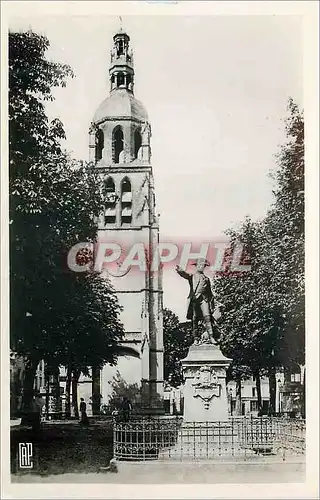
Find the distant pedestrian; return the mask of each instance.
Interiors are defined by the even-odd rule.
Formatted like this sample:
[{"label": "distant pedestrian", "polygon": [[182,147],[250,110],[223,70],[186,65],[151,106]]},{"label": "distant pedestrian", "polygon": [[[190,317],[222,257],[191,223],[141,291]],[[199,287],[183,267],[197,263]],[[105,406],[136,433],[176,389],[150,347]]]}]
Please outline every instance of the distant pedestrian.
[{"label": "distant pedestrian", "polygon": [[124,397],[122,403],[121,407],[123,419],[125,422],[129,421],[131,414],[132,409],[132,405],[130,401],[127,397]]},{"label": "distant pedestrian", "polygon": [[114,409],[111,414],[115,422],[119,422],[119,412],[117,408],[114,408]]},{"label": "distant pedestrian", "polygon": [[84,400],[84,398],[80,398],[80,408],[79,406],[80,412],[80,424],[85,425],[89,425],[89,421],[86,410],[86,404]]},{"label": "distant pedestrian", "polygon": [[36,392],[31,404],[31,412],[32,428],[34,432],[38,432],[40,430],[41,426],[41,418],[43,406],[45,405],[45,402],[39,392]]}]

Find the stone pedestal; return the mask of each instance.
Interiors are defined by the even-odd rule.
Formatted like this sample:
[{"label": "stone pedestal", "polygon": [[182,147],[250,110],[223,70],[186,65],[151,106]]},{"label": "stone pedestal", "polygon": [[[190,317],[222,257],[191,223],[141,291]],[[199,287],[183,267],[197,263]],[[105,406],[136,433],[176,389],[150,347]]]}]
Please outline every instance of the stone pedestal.
[{"label": "stone pedestal", "polygon": [[184,418],[185,422],[228,421],[228,401],[226,387],[226,371],[232,360],[225,357],[220,350],[219,346],[211,344],[202,344],[200,345],[192,345],[186,358],[182,360],[182,364],[185,378],[184,397]]}]

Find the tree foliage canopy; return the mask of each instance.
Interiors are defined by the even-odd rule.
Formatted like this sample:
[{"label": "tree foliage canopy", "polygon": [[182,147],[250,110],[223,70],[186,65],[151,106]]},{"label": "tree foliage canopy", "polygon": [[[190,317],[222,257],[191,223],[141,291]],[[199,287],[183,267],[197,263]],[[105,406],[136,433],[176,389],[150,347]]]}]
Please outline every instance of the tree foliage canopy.
[{"label": "tree foliage canopy", "polygon": [[224,272],[214,280],[215,293],[224,306],[222,315],[219,321],[222,332],[221,346],[225,353],[233,359],[230,373],[247,375],[247,366],[252,373],[262,373],[281,366],[288,366],[292,363],[304,363],[304,127],[303,116],[294,102],[289,99],[286,123],[287,140],[276,156],[276,169],[273,175],[275,183],[274,203],[263,220],[255,222],[247,218],[238,229],[225,231],[230,239],[231,250],[239,241],[244,247],[244,258],[251,267],[249,272],[236,273],[229,272],[227,258]]},{"label": "tree foliage canopy", "polygon": [[132,405],[134,412],[139,412],[142,407],[142,394],[141,387],[136,383],[131,384],[125,381],[118,370],[116,374],[110,382],[112,390],[108,403],[109,409],[120,409],[122,401],[125,397],[129,399]]},{"label": "tree foliage canopy", "polygon": [[186,324],[181,324],[178,317],[168,308],[164,308],[163,315],[164,356],[164,380],[168,382],[172,387],[177,387],[183,383],[183,376],[181,364],[182,359],[187,356],[188,350],[193,341],[193,338],[190,325]]}]

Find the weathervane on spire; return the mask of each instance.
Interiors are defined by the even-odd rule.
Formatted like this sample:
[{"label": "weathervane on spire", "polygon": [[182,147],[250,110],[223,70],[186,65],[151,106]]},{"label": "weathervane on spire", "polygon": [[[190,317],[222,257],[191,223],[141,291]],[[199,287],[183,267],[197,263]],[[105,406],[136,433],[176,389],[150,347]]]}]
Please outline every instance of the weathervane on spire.
[{"label": "weathervane on spire", "polygon": [[122,16],[119,16],[120,27],[120,31],[122,31],[123,27],[122,22]]}]

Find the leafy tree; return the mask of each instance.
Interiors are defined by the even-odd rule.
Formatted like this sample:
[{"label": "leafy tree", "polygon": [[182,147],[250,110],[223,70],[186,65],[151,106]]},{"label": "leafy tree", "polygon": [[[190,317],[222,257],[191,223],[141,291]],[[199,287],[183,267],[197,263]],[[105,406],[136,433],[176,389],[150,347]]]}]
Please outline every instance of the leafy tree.
[{"label": "leafy tree", "polygon": [[9,174],[10,194],[11,326],[11,348],[26,359],[26,379],[24,385],[24,404],[27,408],[31,397],[36,366],[41,358],[54,370],[64,363],[72,373],[75,381],[90,365],[99,366],[105,362],[115,362],[117,342],[122,338],[123,330],[118,318],[119,307],[113,290],[108,282],[95,273],[73,273],[67,267],[67,255],[72,246],[79,242],[95,242],[97,230],[96,221],[103,204],[98,178],[91,166],[76,162],[62,149],[61,141],[65,136],[60,120],[49,121],[45,108],[46,101],[53,99],[52,87],[65,86],[73,71],[66,65],[48,61],[44,55],[50,43],[45,37],[30,31],[9,34],[9,123],[10,167]]},{"label": "leafy tree", "polygon": [[259,222],[252,222],[248,217],[237,231],[231,230],[226,232],[229,236],[232,251],[238,241],[244,245],[244,257],[251,266],[250,272],[236,273],[230,271],[228,257],[225,263],[225,270],[214,282],[215,292],[224,305],[220,328],[223,332],[221,343],[222,348],[233,360],[230,370],[230,376],[236,378],[239,386],[241,378],[247,377],[247,366],[256,380],[259,408],[261,407],[260,377],[265,374],[269,376],[271,411],[275,411],[276,368],[289,367],[293,363],[304,364],[304,135],[303,116],[294,102],[289,100],[286,124],[287,140],[277,156],[277,166],[274,176],[276,184],[274,193],[275,197],[274,203],[263,220]]},{"label": "leafy tree", "polygon": [[248,367],[256,381],[259,410],[262,405],[261,397],[260,376],[279,365],[276,354],[281,335],[282,323],[277,304],[269,301],[269,289],[267,285],[268,278],[265,274],[265,269],[261,260],[261,250],[263,246],[261,224],[252,222],[248,217],[237,231],[233,230],[227,231],[230,241],[231,254],[240,242],[243,246],[244,252],[243,263],[250,264],[250,271],[236,273],[230,269],[229,263],[225,262],[225,271],[215,279],[214,284],[215,293],[223,305],[223,313],[219,320],[221,335],[221,347],[224,353],[233,360],[229,373],[236,379],[237,385],[238,403],[241,396],[241,379],[248,377]]},{"label": "leafy tree", "polygon": [[[276,169],[273,175],[275,183],[275,201],[265,219],[264,238],[265,243],[264,260],[271,274],[270,285],[273,291],[273,295],[281,309],[283,320],[283,337],[279,352],[284,368],[289,372],[297,363],[302,370],[305,364],[305,295],[304,272],[304,161],[304,121],[303,114],[293,100],[289,98],[288,107],[288,112],[285,123],[287,138],[276,157]],[[276,383],[274,375],[272,384],[275,388]],[[303,402],[302,407],[302,413],[305,414]],[[305,385],[305,375],[302,381]]]},{"label": "leafy tree", "polygon": [[268,214],[265,221],[265,248],[264,259],[270,271],[272,279],[271,285],[281,306],[285,320],[285,332],[283,350],[283,360],[285,364],[295,363],[304,364],[305,348],[304,265],[304,125],[303,114],[291,98],[288,103],[288,115],[285,122],[287,136],[287,140],[281,147],[277,157],[277,167],[273,175],[275,182],[275,202]]},{"label": "leafy tree", "polygon": [[[125,397],[129,399],[132,405],[132,409],[134,414],[141,414],[141,413],[145,415],[150,413],[150,409],[145,403],[142,386],[136,383],[128,383],[121,375],[118,370],[116,374],[110,382],[112,390],[108,403],[108,407],[111,412],[114,409],[121,409],[122,402]],[[158,394],[155,401],[160,407],[163,403],[162,399]]]},{"label": "leafy tree", "polygon": [[[60,292],[59,299],[54,305],[50,312],[51,318],[46,318],[55,326],[50,333],[52,337],[59,332],[59,338],[54,341],[54,352],[51,357],[56,365],[61,364],[67,367],[66,403],[67,409],[66,413],[70,415],[70,387],[72,383],[73,406],[77,416],[77,384],[81,374],[90,375],[90,368],[93,380],[92,401],[94,414],[99,413],[100,405],[100,389],[98,381],[100,380],[100,370],[105,363],[115,365],[120,348],[119,344],[123,337],[123,327],[119,320],[120,307],[117,300],[116,294],[106,279],[96,272],[75,274],[70,272],[65,278],[65,289]],[[58,316],[59,320],[54,320]]]},{"label": "leafy tree", "polygon": [[118,370],[116,374],[110,382],[112,389],[111,395],[108,402],[109,409],[120,409],[123,398],[127,397],[130,401],[132,403],[133,411],[139,413],[143,406],[142,399],[142,392],[141,387],[136,383],[132,384],[125,381],[121,375]]},{"label": "leafy tree", "polygon": [[183,376],[181,364],[181,360],[187,356],[189,347],[193,342],[193,338],[191,328],[189,324],[181,324],[177,316],[168,308],[164,308],[163,313],[163,325],[164,347],[164,380],[168,382],[172,387],[177,387],[183,383]]},{"label": "leafy tree", "polygon": [[[45,113],[45,101],[52,99],[51,88],[55,86],[63,86],[72,72],[68,66],[49,62],[43,56],[50,43],[46,38],[29,31],[25,33],[9,33],[9,142],[10,162],[9,177],[10,187],[11,289],[11,347],[19,353],[26,356],[26,377],[24,391],[25,398],[30,399],[38,358],[34,354],[34,346],[30,343],[30,349],[23,349],[21,343],[30,332],[37,329],[38,318],[34,318],[30,304],[31,298],[35,299],[34,284],[40,284],[41,266],[37,263],[36,254],[42,256],[43,249],[40,245],[40,222],[44,225],[45,219],[41,213],[47,202],[46,196],[39,196],[37,192],[42,182],[38,182],[37,163],[43,162],[61,154],[60,139],[65,136],[60,120],[49,121]],[[44,257],[42,267],[46,268],[47,263]],[[41,292],[37,300],[42,304]],[[51,252],[54,256],[54,247]]]}]

